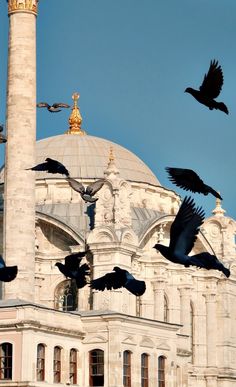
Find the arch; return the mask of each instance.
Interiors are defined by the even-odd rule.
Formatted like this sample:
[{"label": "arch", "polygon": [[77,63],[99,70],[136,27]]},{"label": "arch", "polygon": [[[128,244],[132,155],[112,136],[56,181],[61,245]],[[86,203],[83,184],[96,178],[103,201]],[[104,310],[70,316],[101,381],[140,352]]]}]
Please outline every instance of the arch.
[{"label": "arch", "polygon": [[131,360],[132,352],[128,350],[125,350],[123,353],[123,386],[126,387],[131,387]]},{"label": "arch", "polygon": [[56,383],[61,383],[61,354],[62,348],[58,346],[56,346],[54,347],[53,360],[53,382]]},{"label": "arch", "polygon": [[12,380],[13,358],[12,360],[13,346],[11,343],[7,342],[3,342],[0,346],[0,380]]},{"label": "arch", "polygon": [[142,353],[141,356],[141,387],[148,387],[149,385],[149,355],[146,353]]},{"label": "arch", "polygon": [[45,344],[40,343],[40,344],[37,345],[37,353],[36,370],[36,380],[39,381],[44,381],[45,379]]},{"label": "arch", "polygon": [[54,299],[55,309],[61,310],[64,311],[72,311],[77,310],[78,304],[78,290],[76,284],[74,280],[69,279],[61,282],[56,286],[54,294]]},{"label": "arch", "polygon": [[77,349],[73,348],[70,349],[69,366],[69,373],[70,371],[69,378],[70,384],[77,384],[77,358],[78,353]]},{"label": "arch", "polygon": [[94,349],[89,352],[89,386],[104,386],[104,351],[100,349]]},{"label": "arch", "polygon": [[158,387],[165,387],[166,385],[166,369],[165,371],[166,365],[166,357],[162,355],[158,357]]}]

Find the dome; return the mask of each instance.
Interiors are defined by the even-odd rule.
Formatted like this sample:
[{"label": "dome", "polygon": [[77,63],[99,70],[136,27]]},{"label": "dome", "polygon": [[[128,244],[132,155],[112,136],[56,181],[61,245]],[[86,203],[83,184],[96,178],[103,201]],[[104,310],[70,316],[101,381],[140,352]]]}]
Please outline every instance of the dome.
[{"label": "dome", "polygon": [[[106,169],[109,159],[109,154],[112,146],[116,166],[119,170],[121,178],[131,181],[143,182],[155,185],[161,185],[156,177],[141,159],[125,148],[108,140],[88,135],[65,134],[51,137],[37,141],[36,148],[36,164],[44,162],[47,157],[60,161],[69,170],[71,177],[84,179],[89,178],[100,178],[104,177],[104,170]],[[59,177],[59,175],[54,175],[42,172],[36,172],[36,179]]]}]

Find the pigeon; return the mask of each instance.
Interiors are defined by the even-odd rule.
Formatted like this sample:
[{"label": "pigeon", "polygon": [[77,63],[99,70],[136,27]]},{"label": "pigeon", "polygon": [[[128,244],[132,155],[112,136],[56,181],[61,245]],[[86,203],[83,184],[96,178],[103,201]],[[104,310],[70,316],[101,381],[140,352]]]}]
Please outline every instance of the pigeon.
[{"label": "pigeon", "polygon": [[7,140],[6,136],[2,134],[2,133],[4,129],[4,125],[2,124],[0,124],[0,143],[6,143],[7,141]]},{"label": "pigeon", "polygon": [[75,279],[76,281],[77,288],[83,288],[87,283],[86,276],[89,275],[90,271],[89,265],[86,263],[80,266],[81,261],[84,256],[86,255],[87,251],[83,251],[85,252],[74,253],[69,255],[65,257],[65,264],[58,262],[55,264],[61,272],[63,274],[67,277],[72,278],[70,279]]},{"label": "pigeon", "polygon": [[188,256],[192,249],[199,233],[199,229],[204,220],[205,215],[204,210],[200,207],[195,208],[195,203],[191,197],[185,197],[180,207],[175,219],[170,228],[170,243],[168,247],[158,243],[153,247],[158,251],[167,259],[174,263],[182,264],[186,267],[192,266],[196,266],[200,268],[204,268],[208,270],[213,269],[222,271],[226,277],[230,277],[230,271],[218,260],[216,256],[207,252],[203,252],[192,256]]},{"label": "pigeon", "polygon": [[80,193],[82,199],[86,202],[94,203],[99,199],[93,197],[102,187],[104,185],[105,179],[100,179],[91,184],[85,189],[85,188],[82,183],[81,183],[70,177],[68,177],[67,180],[72,189]]},{"label": "pigeon", "polygon": [[185,92],[189,93],[199,102],[207,106],[210,110],[217,109],[221,110],[227,114],[229,114],[227,106],[222,102],[218,102],[214,100],[219,96],[223,83],[223,74],[222,69],[220,65],[218,65],[218,61],[214,60],[210,62],[210,66],[207,74],[205,74],[202,84],[199,88],[199,90],[196,90],[190,87],[186,88]]},{"label": "pigeon", "polygon": [[31,168],[27,168],[26,170],[40,171],[46,171],[49,173],[55,174],[57,173],[65,175],[68,177],[69,177],[69,172],[63,164],[56,160],[50,158],[46,158],[45,162],[37,165]]},{"label": "pigeon", "polygon": [[49,105],[49,104],[45,102],[41,102],[37,104],[37,107],[42,108],[46,107],[48,111],[52,113],[56,113],[61,111],[62,110],[58,108],[69,108],[70,106],[70,105],[63,103],[54,103],[53,105]]},{"label": "pigeon", "polygon": [[146,287],[145,281],[136,280],[128,271],[115,266],[113,269],[113,272],[105,274],[105,275],[99,278],[95,279],[91,281],[90,286],[94,289],[104,291],[105,289],[109,290],[124,287],[129,291],[136,296],[140,296],[144,294]]},{"label": "pigeon", "polygon": [[217,198],[223,200],[219,193],[209,186],[205,184],[204,183],[197,174],[193,170],[180,168],[167,167],[165,168],[169,175],[169,180],[175,184],[179,187],[187,191],[191,190],[189,191],[196,193],[201,193],[205,195],[207,195],[210,193]]},{"label": "pigeon", "polygon": [[18,267],[16,266],[6,266],[2,256],[0,254],[0,281],[5,282],[9,282],[15,279],[17,275],[18,269]]}]

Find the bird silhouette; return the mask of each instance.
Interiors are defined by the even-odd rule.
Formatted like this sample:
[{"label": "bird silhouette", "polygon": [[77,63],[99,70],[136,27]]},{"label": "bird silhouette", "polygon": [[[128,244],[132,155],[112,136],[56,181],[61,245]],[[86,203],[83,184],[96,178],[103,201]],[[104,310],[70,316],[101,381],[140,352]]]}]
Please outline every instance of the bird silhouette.
[{"label": "bird silhouette", "polygon": [[2,256],[0,254],[0,281],[5,282],[9,282],[15,279],[17,275],[18,269],[18,267],[16,266],[6,266]]},{"label": "bird silhouette", "polygon": [[69,108],[70,106],[70,105],[63,103],[54,103],[53,105],[49,105],[49,104],[45,102],[41,102],[37,104],[37,107],[40,108],[47,108],[48,111],[52,113],[56,113],[61,111],[62,110],[58,108]]},{"label": "bird silhouette", "polygon": [[57,173],[68,176],[69,178],[69,172],[63,164],[56,160],[50,158],[46,158],[45,162],[37,165],[31,168],[27,168],[26,170],[40,171],[46,171],[49,173],[55,174]]},{"label": "bird silhouette", "polygon": [[192,249],[197,238],[201,224],[203,223],[205,215],[204,210],[200,207],[196,208],[193,199],[190,197],[185,197],[173,222],[170,229],[170,242],[168,247],[158,243],[153,247],[157,250],[167,259],[174,263],[182,264],[186,267],[195,266],[209,270],[213,269],[221,271],[228,277],[230,276],[230,271],[218,260],[216,256],[207,252],[203,252],[192,256],[188,256]]},{"label": "bird silhouette", "polygon": [[223,74],[222,69],[220,65],[218,65],[218,61],[214,60],[210,62],[210,66],[207,74],[205,74],[202,84],[199,88],[199,90],[196,90],[190,87],[186,88],[185,92],[189,93],[199,102],[207,106],[210,110],[217,109],[221,110],[227,114],[229,114],[227,106],[222,102],[218,102],[214,100],[219,96],[223,83]]},{"label": "bird silhouette", "polygon": [[4,125],[2,124],[0,124],[0,143],[6,143],[7,141],[7,139],[5,135],[3,134],[2,133],[4,129]]},{"label": "bird silhouette", "polygon": [[86,255],[87,251],[83,251],[85,252],[74,253],[69,255],[65,257],[65,264],[58,262],[55,264],[61,272],[61,273],[70,278],[76,280],[77,289],[78,288],[83,288],[87,283],[86,276],[89,275],[90,271],[89,265],[86,263],[80,266],[81,261],[84,256]]},{"label": "bird silhouette", "polygon": [[122,269],[117,266],[113,267],[113,272],[105,274],[105,275],[99,278],[95,279],[91,281],[90,286],[94,289],[102,291],[106,289],[109,290],[114,289],[118,289],[122,287],[126,288],[129,291],[136,296],[140,296],[144,294],[146,287],[145,281],[136,280],[127,270]]},{"label": "bird silhouette", "polygon": [[221,199],[222,201],[222,198],[218,192],[216,191],[211,187],[205,184],[197,174],[193,170],[189,169],[179,168],[167,167],[165,168],[169,175],[169,180],[179,187],[187,191],[190,191],[196,193],[201,193],[205,195],[207,195],[210,193],[217,198]]},{"label": "bird silhouette", "polygon": [[105,179],[100,179],[87,186],[87,188],[84,187],[83,184],[70,177],[68,177],[67,180],[72,189],[80,193],[81,197],[85,202],[89,202],[92,203],[97,201],[99,199],[93,197],[102,187],[104,185]]}]

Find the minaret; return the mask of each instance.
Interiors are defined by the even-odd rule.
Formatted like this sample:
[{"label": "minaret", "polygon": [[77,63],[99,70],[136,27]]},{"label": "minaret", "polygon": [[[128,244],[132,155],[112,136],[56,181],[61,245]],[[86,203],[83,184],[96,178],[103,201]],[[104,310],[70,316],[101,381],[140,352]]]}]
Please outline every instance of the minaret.
[{"label": "minaret", "polygon": [[16,279],[9,283],[5,283],[4,290],[4,299],[10,299],[19,298],[30,301],[34,301],[35,251],[35,177],[34,172],[24,170],[35,164],[36,118],[36,21],[38,0],[8,0],[9,30],[8,65],[7,110],[6,125],[8,139],[6,149],[5,172],[4,211],[4,255],[7,265],[18,265],[18,274]]}]

